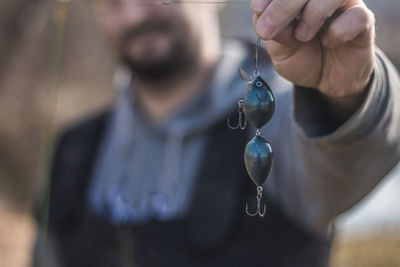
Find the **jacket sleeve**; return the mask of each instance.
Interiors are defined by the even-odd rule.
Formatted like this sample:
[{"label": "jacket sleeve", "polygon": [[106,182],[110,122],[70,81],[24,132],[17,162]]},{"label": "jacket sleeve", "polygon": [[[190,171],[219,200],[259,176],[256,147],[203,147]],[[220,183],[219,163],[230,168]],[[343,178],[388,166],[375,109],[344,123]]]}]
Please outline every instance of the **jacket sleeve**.
[{"label": "jacket sleeve", "polygon": [[326,132],[318,107],[319,103],[314,90],[294,87],[293,97],[288,105],[293,109],[278,113],[279,127],[278,134],[273,135],[272,145],[277,144],[275,151],[275,162],[272,175],[275,198],[277,199],[287,215],[307,228],[320,232],[326,230],[334,217],[350,208],[364,197],[383,179],[400,159],[400,81],[398,72],[382,52],[377,50],[374,73],[362,106],[345,122],[332,132]]}]

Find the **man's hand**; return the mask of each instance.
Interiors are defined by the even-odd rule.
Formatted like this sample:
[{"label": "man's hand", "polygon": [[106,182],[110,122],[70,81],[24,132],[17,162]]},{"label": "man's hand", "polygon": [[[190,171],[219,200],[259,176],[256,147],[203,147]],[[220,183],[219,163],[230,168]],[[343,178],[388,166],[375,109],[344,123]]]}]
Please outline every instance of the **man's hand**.
[{"label": "man's hand", "polygon": [[266,42],[266,47],[271,57],[273,63],[278,73],[295,84],[300,86],[317,89],[325,95],[331,104],[349,111],[356,109],[360,104],[374,67],[374,40],[375,34],[374,25],[375,21],[373,13],[369,10],[361,0],[252,0],[251,6],[254,13],[253,20],[257,35]]}]

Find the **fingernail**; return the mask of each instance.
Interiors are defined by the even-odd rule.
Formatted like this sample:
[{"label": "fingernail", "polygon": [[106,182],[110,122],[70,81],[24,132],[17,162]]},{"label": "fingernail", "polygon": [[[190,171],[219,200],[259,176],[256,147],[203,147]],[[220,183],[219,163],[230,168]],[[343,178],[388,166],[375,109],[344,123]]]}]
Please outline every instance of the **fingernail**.
[{"label": "fingernail", "polygon": [[303,41],[307,41],[308,37],[310,32],[308,26],[302,22],[300,22],[297,27],[295,35],[298,40]]},{"label": "fingernail", "polygon": [[256,31],[258,35],[264,39],[268,39],[273,33],[275,30],[275,26],[266,18],[264,18],[259,20],[256,26]]}]

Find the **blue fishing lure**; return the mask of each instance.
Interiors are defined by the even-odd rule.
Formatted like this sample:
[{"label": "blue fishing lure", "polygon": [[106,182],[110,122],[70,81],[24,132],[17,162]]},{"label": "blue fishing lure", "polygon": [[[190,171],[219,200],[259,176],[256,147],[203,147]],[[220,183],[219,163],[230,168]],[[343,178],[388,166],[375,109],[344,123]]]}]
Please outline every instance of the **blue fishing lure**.
[{"label": "blue fishing lure", "polygon": [[258,58],[258,54],[260,39],[258,39],[256,48],[255,71],[253,76],[240,68],[240,76],[248,85],[248,89],[243,100],[239,100],[238,105],[238,110],[239,116],[237,125],[231,126],[228,116],[228,126],[232,129],[246,129],[247,121],[257,129],[256,134],[248,143],[245,148],[244,155],[244,160],[247,172],[253,182],[257,187],[257,209],[254,213],[249,212],[248,206],[246,202],[246,213],[251,216],[257,216],[264,217],[266,210],[266,204],[261,212],[261,202],[263,191],[262,186],[271,172],[273,161],[273,155],[272,148],[269,142],[260,135],[260,128],[270,121],[275,111],[275,100],[272,91],[266,82],[261,78],[257,68]]}]

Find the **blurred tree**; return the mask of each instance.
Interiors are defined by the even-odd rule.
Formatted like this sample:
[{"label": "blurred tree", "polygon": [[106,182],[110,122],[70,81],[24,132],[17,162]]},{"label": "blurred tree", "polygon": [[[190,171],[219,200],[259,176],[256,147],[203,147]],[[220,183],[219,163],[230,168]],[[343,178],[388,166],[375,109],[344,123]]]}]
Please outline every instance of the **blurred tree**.
[{"label": "blurred tree", "polygon": [[56,2],[47,0],[2,0],[0,4],[0,199],[6,201],[16,209],[30,209],[33,193],[36,187],[37,178],[41,172],[40,168],[43,157],[43,144],[46,128],[50,122],[55,121],[55,129],[60,129],[69,123],[89,113],[102,108],[109,102],[112,96],[111,84],[112,78],[113,61],[89,12],[87,4],[77,3],[72,3],[66,24],[62,65],[59,70],[59,96],[56,110],[48,110],[54,107],[48,103],[51,91],[55,89],[51,82],[54,77],[54,45],[58,45],[54,40],[57,29],[54,24],[52,15]]},{"label": "blurred tree", "polygon": [[17,39],[20,34],[21,30],[22,22],[21,24],[22,15],[27,6],[34,4],[36,4],[36,0],[31,1],[27,0],[15,0],[13,1],[5,0],[0,3],[1,8],[0,9],[0,74],[7,63],[7,59],[9,58]]},{"label": "blurred tree", "polygon": [[25,266],[29,260],[32,241],[34,237],[34,225],[30,215],[34,194],[37,190],[39,178],[48,170],[43,169],[44,149],[48,127],[53,121],[55,126],[50,128],[51,131],[59,131],[68,124],[89,113],[102,108],[112,99],[113,92],[111,88],[113,61],[88,11],[87,5],[77,2],[72,3],[66,25],[63,54],[63,60],[59,73],[59,95],[55,111],[49,101],[53,87],[51,82],[54,75],[54,43],[56,27],[53,22],[53,11],[56,3],[51,0],[0,0],[0,7],[0,267],[10,267]]},{"label": "blurred tree", "polygon": [[38,152],[40,148],[40,130],[41,123],[38,119],[44,108],[37,104],[44,90],[36,90],[38,86],[43,86],[48,58],[46,51],[49,46],[48,41],[48,27],[47,23],[48,17],[45,11],[45,6],[37,0],[33,1],[21,0],[2,0],[0,11],[1,24],[0,31],[0,165],[0,199],[12,203],[14,208],[27,208],[32,193],[33,183],[38,171]]}]

